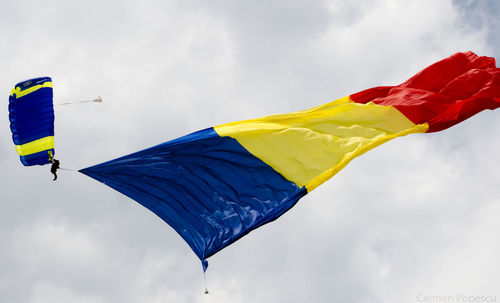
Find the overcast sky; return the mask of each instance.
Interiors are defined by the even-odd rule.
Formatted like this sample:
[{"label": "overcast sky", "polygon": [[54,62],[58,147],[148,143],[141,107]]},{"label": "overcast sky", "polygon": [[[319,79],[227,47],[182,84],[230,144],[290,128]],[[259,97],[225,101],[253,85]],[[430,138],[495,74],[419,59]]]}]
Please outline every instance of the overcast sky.
[{"label": "overcast sky", "polygon": [[174,230],[141,205],[78,172],[62,171],[54,183],[48,166],[24,168],[19,161],[11,139],[7,109],[8,95],[16,82],[37,76],[53,77],[55,103],[103,96],[104,103],[56,107],[56,153],[64,168],[77,170],[218,124],[308,108],[374,86],[399,84],[426,66],[459,51],[471,50],[479,54],[500,58],[500,4],[497,0],[481,1],[416,0],[294,1],[167,0],[79,1],[46,0],[0,2],[0,87],[5,103],[0,108],[1,139],[0,160],[2,171],[0,202],[0,301],[9,303],[80,302],[232,302],[420,302],[427,297],[454,296],[495,296],[500,302],[499,253],[500,111],[485,111],[459,125],[440,133],[411,135],[391,141],[354,160],[343,171],[305,197],[280,219],[259,229],[210,258],[207,279],[210,295],[203,294],[203,277],[199,260]]}]

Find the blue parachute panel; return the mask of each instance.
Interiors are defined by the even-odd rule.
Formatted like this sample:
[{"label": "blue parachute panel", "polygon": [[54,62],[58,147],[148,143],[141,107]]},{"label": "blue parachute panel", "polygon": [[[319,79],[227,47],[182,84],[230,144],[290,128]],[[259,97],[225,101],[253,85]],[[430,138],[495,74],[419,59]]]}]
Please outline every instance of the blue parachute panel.
[{"label": "blue parachute panel", "polygon": [[24,166],[41,165],[48,164],[48,157],[51,157],[49,152],[52,152],[52,158],[55,152],[54,149],[49,149],[51,150],[46,150],[32,154],[24,156],[20,156],[20,160]]},{"label": "blue parachute panel", "polygon": [[227,246],[254,229],[277,218],[293,206],[306,192],[305,187],[299,188],[295,183],[291,182],[262,161],[251,154],[234,139],[229,137],[220,137],[213,129],[209,128],[126,156],[91,167],[79,171],[103,183],[135,200],[155,213],[177,231],[202,261]]},{"label": "blue parachute panel", "polygon": [[12,91],[9,100],[9,114],[10,126],[12,133],[12,138],[23,165],[27,166],[48,164],[50,157],[54,155],[54,120],[52,80],[48,77],[43,77],[28,80],[18,83]]}]

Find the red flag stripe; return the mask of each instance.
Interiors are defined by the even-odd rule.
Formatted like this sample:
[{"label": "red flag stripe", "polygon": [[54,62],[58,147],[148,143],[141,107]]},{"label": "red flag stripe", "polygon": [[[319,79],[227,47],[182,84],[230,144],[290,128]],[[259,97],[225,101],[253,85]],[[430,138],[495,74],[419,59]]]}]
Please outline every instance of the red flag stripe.
[{"label": "red flag stripe", "polygon": [[494,109],[500,107],[500,69],[495,67],[495,59],[490,57],[478,56],[472,52],[457,53],[426,68],[402,84],[395,86],[374,87],[349,96],[355,103],[364,103],[373,102],[377,104],[395,107],[415,124],[429,123],[429,132],[434,132],[446,129],[468,118],[485,109]]}]

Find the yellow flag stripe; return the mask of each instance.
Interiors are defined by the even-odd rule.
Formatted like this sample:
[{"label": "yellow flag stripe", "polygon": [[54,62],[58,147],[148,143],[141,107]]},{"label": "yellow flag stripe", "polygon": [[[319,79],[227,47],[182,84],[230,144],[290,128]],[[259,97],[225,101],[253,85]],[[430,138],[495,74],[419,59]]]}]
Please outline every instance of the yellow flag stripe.
[{"label": "yellow flag stripe", "polygon": [[415,133],[425,133],[428,129],[428,123],[416,125],[412,128],[398,133],[381,137],[376,140],[371,141],[369,144],[362,146],[353,152],[345,155],[345,157],[338,164],[322,173],[305,184],[305,185],[309,192],[331,178],[348,164],[351,160],[380,145],[388,141],[397,137],[404,136],[408,134]]},{"label": "yellow flag stripe", "polygon": [[22,91],[20,87],[13,88],[11,92],[11,96],[14,96],[12,95],[16,94],[16,99],[22,97],[40,89],[46,87],[52,87],[52,82],[45,82],[45,83],[38,85],[36,85],[27,89],[23,90]]},{"label": "yellow flag stripe", "polygon": [[375,147],[394,138],[411,133],[425,132],[428,128],[427,124],[416,125],[395,108],[391,106],[383,106],[372,103],[362,104],[352,102],[348,96],[335,101],[306,110],[287,114],[275,115],[262,118],[230,123],[214,127],[215,131],[221,136],[228,136],[234,138],[251,153],[272,167],[286,178],[301,187],[305,186],[309,192],[333,176],[354,158]]},{"label": "yellow flag stripe", "polygon": [[19,156],[25,156],[46,150],[50,150],[50,149],[54,148],[54,136],[48,136],[31,142],[20,145],[16,145],[15,147],[17,152]]}]

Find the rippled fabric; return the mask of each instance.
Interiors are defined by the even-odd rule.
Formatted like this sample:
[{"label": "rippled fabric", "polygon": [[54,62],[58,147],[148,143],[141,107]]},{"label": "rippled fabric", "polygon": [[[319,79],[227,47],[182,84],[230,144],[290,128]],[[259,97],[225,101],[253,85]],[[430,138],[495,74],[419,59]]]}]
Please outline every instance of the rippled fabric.
[{"label": "rippled fabric", "polygon": [[443,130],[461,122],[486,109],[492,110],[500,107],[500,69],[496,67],[495,59],[491,57],[479,56],[472,52],[457,53],[437,62],[426,68],[400,85],[376,87],[351,95],[353,102],[366,104],[370,102],[386,106],[394,106],[408,118],[416,124],[426,123],[430,126],[428,132],[434,132]]},{"label": "rippled fabric", "polygon": [[135,200],[151,210],[176,230],[202,261],[235,241],[250,231],[275,219],[289,209],[306,193],[305,188],[300,188],[277,173],[274,169],[249,153],[234,139],[218,135],[210,128],[180,138],[133,154],[81,170],[81,172],[111,187]]}]

